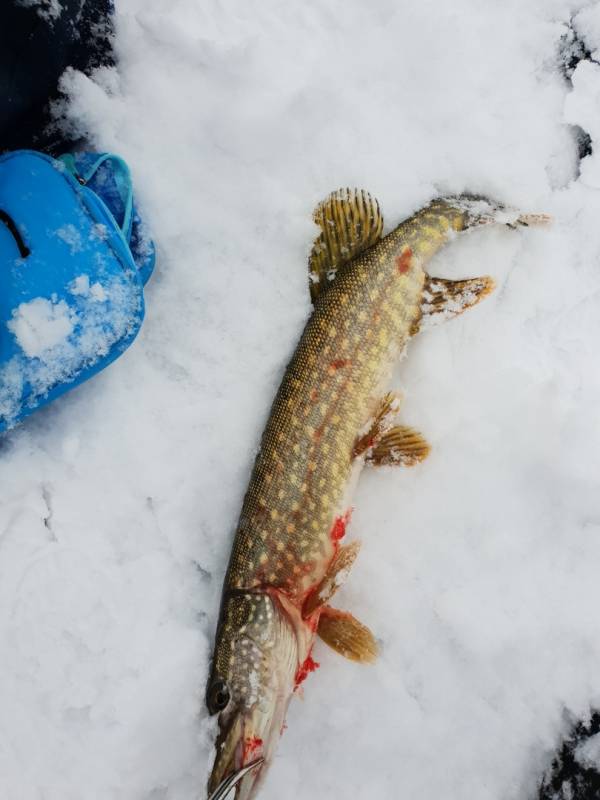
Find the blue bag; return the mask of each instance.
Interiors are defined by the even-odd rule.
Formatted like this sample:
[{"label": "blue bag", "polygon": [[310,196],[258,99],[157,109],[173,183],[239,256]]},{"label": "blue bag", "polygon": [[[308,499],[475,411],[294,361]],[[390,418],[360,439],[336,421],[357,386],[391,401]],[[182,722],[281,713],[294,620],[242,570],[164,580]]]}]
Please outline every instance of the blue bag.
[{"label": "blue bag", "polygon": [[17,151],[0,157],[0,431],[8,429],[27,415],[97,373],[115,359],[130,345],[140,329],[144,314],[143,286],[154,266],[154,248],[144,231],[133,202],[128,168],[122,160],[114,155],[85,153],[56,159],[31,151]]}]

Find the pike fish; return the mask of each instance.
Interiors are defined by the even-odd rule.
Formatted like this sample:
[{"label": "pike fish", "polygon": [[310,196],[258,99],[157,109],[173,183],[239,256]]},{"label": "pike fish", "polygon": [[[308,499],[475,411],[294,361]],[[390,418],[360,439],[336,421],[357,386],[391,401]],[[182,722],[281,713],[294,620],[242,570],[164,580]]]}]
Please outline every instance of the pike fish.
[{"label": "pike fish", "polygon": [[483,198],[466,196],[438,198],[383,237],[383,221],[378,202],[364,191],[337,190],[316,208],[313,217],[320,229],[309,259],[310,292],[314,307],[275,398],[246,493],[225,578],[206,702],[209,714],[219,714],[215,761],[207,790],[212,798],[224,798],[234,785],[236,800],[253,799],[275,752],[290,700],[304,679],[318,666],[311,654],[317,636],[344,657],[360,662],[371,662],[377,657],[377,643],[373,633],[350,613],[330,607],[329,602],[346,577],[359,551],[359,542],[342,543],[350,517],[352,490],[362,466],[412,466],[426,457],[430,446],[419,432],[397,422],[400,396],[387,390],[393,368],[412,336],[425,326],[458,315],[490,293],[495,285],[489,276],[454,281],[430,277],[424,269],[433,255],[460,231],[493,223],[515,226],[547,222],[545,215],[521,215]]}]

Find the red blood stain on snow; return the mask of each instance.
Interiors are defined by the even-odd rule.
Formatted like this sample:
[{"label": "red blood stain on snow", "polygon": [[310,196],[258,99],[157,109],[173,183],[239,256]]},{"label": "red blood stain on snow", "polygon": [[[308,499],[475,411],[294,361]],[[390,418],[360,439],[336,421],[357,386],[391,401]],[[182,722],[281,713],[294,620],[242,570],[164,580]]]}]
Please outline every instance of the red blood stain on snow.
[{"label": "red blood stain on snow", "polygon": [[406,247],[401,254],[397,257],[395,261],[397,269],[400,274],[405,274],[409,270],[411,263],[413,253],[411,247]]},{"label": "red blood stain on snow", "polygon": [[330,533],[331,540],[335,543],[342,539],[345,535],[347,526],[350,520],[352,513],[352,509],[349,509],[344,515],[336,517],[332,526]]},{"label": "red blood stain on snow", "polygon": [[297,689],[306,679],[309,674],[319,668],[320,664],[313,660],[311,653],[309,654],[303,663],[297,669],[295,677],[295,689]]}]

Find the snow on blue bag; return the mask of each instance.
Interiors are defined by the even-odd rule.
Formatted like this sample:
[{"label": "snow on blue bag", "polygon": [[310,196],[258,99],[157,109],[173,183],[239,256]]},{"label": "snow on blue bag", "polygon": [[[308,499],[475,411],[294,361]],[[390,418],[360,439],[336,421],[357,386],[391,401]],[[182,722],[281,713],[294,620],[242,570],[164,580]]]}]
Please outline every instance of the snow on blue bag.
[{"label": "snow on blue bag", "polygon": [[140,329],[144,314],[143,285],[154,267],[154,247],[146,235],[133,202],[129,172],[123,160],[110,154],[84,153],[56,160],[34,151],[17,151],[0,157],[0,432],[10,428],[27,415],[96,374],[116,358],[130,345]]}]

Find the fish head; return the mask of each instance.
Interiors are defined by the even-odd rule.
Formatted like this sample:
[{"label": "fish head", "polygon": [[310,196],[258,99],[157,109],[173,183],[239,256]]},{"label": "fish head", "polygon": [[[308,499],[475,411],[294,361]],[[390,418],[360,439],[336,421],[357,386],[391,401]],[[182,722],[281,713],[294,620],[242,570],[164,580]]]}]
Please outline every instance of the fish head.
[{"label": "fish head", "polygon": [[219,714],[215,760],[208,788],[210,794],[234,773],[260,758],[263,762],[245,775],[236,785],[235,800],[250,800],[254,798],[272,759],[285,722],[287,708],[294,691],[299,658],[299,644],[296,624],[277,597],[265,592],[229,592],[224,599],[216,640],[211,673],[207,688],[206,703],[210,714]]}]

